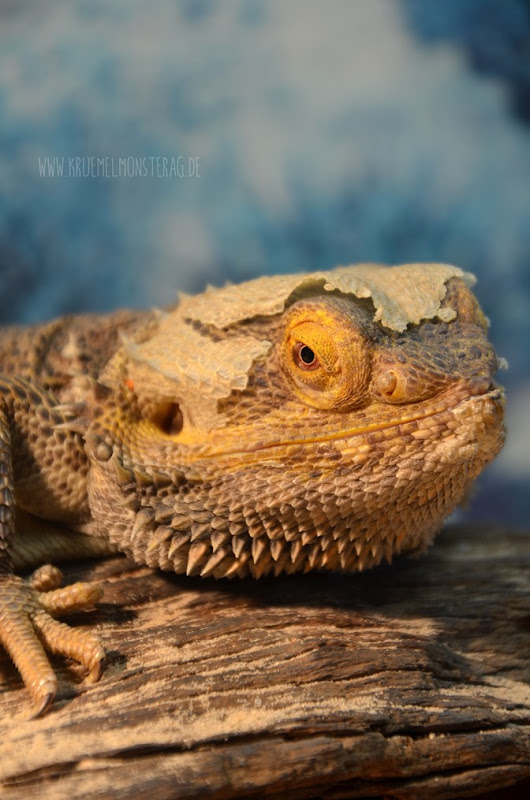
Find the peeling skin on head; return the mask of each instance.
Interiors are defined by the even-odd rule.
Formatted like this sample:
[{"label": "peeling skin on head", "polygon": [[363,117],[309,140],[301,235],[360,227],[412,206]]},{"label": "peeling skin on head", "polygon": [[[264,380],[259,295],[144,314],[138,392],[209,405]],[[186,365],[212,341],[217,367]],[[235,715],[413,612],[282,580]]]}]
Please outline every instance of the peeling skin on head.
[{"label": "peeling skin on head", "polygon": [[[230,396],[232,390],[241,391],[247,386],[249,372],[254,361],[269,351],[271,344],[268,340],[260,341],[250,336],[241,336],[215,341],[206,338],[184,320],[178,310],[161,322],[158,334],[146,343],[138,345],[131,342],[126,345],[127,358],[134,363],[134,384],[140,394],[144,385],[148,390],[155,385],[162,396],[166,395],[184,403],[182,409],[186,422],[199,427],[207,423],[212,428],[212,422],[221,424],[222,416],[217,414],[217,400]],[[178,353],[178,359],[168,359],[168,353]]]},{"label": "peeling skin on head", "polygon": [[211,326],[219,330],[249,319],[278,315],[294,301],[322,291],[335,292],[371,300],[374,308],[374,320],[390,330],[402,332],[410,325],[418,325],[422,320],[439,319],[447,323],[457,315],[454,309],[442,306],[448,279],[458,277],[471,287],[475,277],[457,267],[443,264],[413,264],[390,267],[378,264],[362,264],[353,266],[340,267],[332,271],[292,275],[267,276],[238,285],[231,285],[218,289],[210,288],[202,294],[194,297],[183,296],[178,307],[161,321],[157,334],[142,344],[126,343],[127,358],[134,363],[136,388],[141,391],[143,384],[151,388],[155,379],[161,392],[185,402],[189,423],[199,427],[206,423],[210,427],[223,424],[223,416],[216,413],[218,400],[229,398],[232,391],[244,391],[253,362],[268,353],[272,343],[242,333],[238,336],[216,340],[202,335],[200,326]]},{"label": "peeling skin on head", "polygon": [[326,291],[338,290],[344,294],[371,299],[375,309],[374,319],[389,329],[401,332],[410,324],[418,324],[422,321],[437,318],[447,322],[455,317],[455,310],[440,307],[446,292],[446,283],[452,277],[460,277],[469,287],[475,283],[474,276],[454,266],[442,264],[424,264],[420,263],[392,267],[376,264],[365,264],[341,267],[327,273],[315,272],[306,274],[265,277],[238,285],[232,285],[219,289],[210,289],[198,296],[184,298],[180,308],[184,317],[220,328],[257,316],[268,316],[282,312],[293,297],[298,298],[322,288]]}]

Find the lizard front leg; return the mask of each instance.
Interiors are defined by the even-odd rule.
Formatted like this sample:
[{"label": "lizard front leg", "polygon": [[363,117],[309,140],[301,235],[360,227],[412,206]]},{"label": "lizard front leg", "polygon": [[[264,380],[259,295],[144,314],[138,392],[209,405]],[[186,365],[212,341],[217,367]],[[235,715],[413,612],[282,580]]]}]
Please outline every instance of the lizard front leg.
[{"label": "lizard front leg", "polygon": [[93,608],[102,595],[99,586],[80,583],[59,590],[60,572],[49,566],[39,569],[27,582],[13,573],[12,549],[15,532],[15,500],[12,449],[12,433],[15,417],[20,415],[20,405],[25,404],[30,414],[29,398],[37,395],[32,385],[18,380],[15,393],[11,379],[2,379],[0,385],[0,641],[10,655],[33,699],[33,717],[42,714],[52,702],[57,690],[57,680],[44,649],[73,658],[81,663],[88,669],[90,680],[97,680],[101,673],[104,651],[99,639],[92,634],[72,629],[55,619],[55,615],[72,610]]}]

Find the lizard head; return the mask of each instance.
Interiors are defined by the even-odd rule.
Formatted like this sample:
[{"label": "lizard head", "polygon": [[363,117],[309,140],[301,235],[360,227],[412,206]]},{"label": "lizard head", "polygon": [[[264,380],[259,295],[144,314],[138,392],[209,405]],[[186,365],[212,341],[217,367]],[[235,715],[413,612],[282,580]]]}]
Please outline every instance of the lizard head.
[{"label": "lizard head", "polygon": [[255,541],[282,542],[276,558],[272,546],[248,559],[244,568],[258,575],[282,565],[283,569],[331,568],[352,569],[368,566],[399,551],[422,548],[463,496],[470,482],[495,455],[503,444],[503,394],[492,379],[499,363],[487,338],[487,321],[469,287],[473,278],[455,267],[443,265],[411,265],[392,268],[366,265],[307,275],[266,278],[184,299],[162,322],[156,334],[143,343],[125,342],[126,380],[136,399],[137,420],[125,419],[114,429],[126,462],[134,469],[166,471],[174,484],[186,482],[186,495],[202,521],[210,513],[213,524],[250,543],[242,552],[253,549]]}]

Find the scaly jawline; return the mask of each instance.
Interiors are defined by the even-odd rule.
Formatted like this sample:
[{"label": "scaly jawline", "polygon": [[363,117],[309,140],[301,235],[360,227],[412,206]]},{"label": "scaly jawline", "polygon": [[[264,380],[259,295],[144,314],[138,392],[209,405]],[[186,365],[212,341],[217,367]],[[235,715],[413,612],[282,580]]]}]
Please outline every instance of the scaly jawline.
[{"label": "scaly jawline", "polygon": [[473,402],[498,399],[502,401],[504,397],[504,392],[502,388],[496,387],[488,392],[481,394],[473,394],[463,397],[455,404],[447,403],[436,406],[432,411],[408,415],[398,420],[394,420],[382,423],[375,423],[360,428],[356,428],[319,437],[308,438],[279,441],[255,445],[246,449],[221,450],[205,454],[195,454],[188,456],[189,461],[199,461],[217,458],[225,458],[242,457],[262,454],[270,451],[274,452],[281,448],[295,447],[310,444],[321,444],[333,441],[338,441],[373,432],[400,426],[412,422],[432,417],[450,411],[455,411],[468,403]]}]

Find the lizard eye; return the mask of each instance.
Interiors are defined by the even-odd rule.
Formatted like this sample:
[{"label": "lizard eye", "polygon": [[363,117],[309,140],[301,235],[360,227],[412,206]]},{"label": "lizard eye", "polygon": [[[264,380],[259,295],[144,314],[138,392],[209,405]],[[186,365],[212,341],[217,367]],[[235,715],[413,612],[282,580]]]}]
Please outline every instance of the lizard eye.
[{"label": "lizard eye", "polygon": [[302,369],[307,370],[314,370],[320,366],[319,360],[314,351],[307,345],[302,342],[296,342],[293,348],[293,356],[295,364]]},{"label": "lizard eye", "polygon": [[359,402],[366,390],[369,378],[370,362],[368,355],[368,346],[362,334],[348,316],[334,311],[330,304],[302,303],[293,306],[286,316],[285,326],[279,352],[284,374],[291,389],[298,398],[307,404],[320,409],[346,410]]}]

